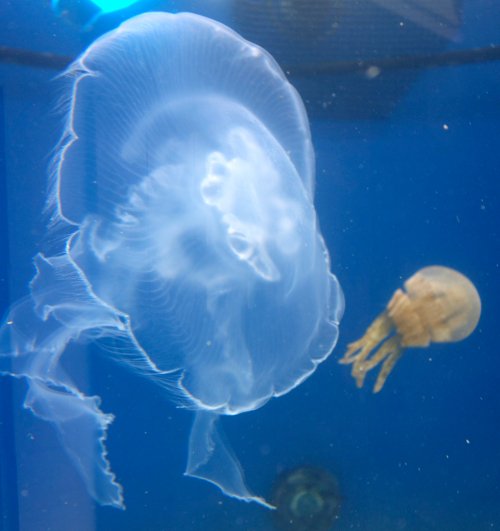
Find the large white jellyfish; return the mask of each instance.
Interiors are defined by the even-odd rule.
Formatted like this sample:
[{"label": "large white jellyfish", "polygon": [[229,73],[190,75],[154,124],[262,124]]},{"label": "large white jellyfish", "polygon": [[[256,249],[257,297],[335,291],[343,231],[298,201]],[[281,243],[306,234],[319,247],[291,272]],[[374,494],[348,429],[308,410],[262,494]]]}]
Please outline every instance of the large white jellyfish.
[{"label": "large white jellyfish", "polygon": [[82,394],[61,358],[82,353],[77,345],[91,341],[101,343],[104,352],[163,386],[178,402],[195,412],[186,473],[215,483],[229,496],[268,505],[247,488],[239,462],[218,433],[217,421],[221,415],[234,415],[259,408],[274,396],[283,395],[301,383],[331,351],[336,342],[344,301],[338,282],[330,272],[328,254],[319,230],[313,204],[314,160],[308,123],[302,101],[268,53],[217,22],[191,14],[149,13],[130,20],[95,42],[67,71],[72,85],[65,130],[54,161],[48,204],[51,220],[46,251],[35,256],[36,273],[30,285],[30,296],[12,307],[0,333],[0,372],[27,379],[29,387],[25,404],[35,415],[52,423],[92,496],[102,504],[123,507],[122,490],[110,468],[104,443],[111,416],[101,411],[99,398]]}]

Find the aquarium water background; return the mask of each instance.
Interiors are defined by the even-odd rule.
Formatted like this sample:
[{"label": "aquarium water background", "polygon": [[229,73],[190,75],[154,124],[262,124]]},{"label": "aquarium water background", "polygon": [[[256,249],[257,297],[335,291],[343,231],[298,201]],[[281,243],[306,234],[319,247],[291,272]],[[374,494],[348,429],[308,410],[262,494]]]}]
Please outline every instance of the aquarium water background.
[{"label": "aquarium water background", "polygon": [[[243,465],[250,487],[267,497],[281,471],[308,464],[329,470],[339,481],[342,503],[340,517],[332,529],[482,531],[500,527],[500,402],[498,344],[500,238],[498,215],[500,208],[500,62],[488,61],[472,64],[402,70],[373,76],[373,89],[364,77],[362,88],[350,78],[334,97],[326,90],[333,76],[312,69],[290,53],[281,64],[303,96],[310,118],[316,158],[316,208],[332,262],[347,299],[338,346],[313,376],[292,392],[253,412],[222,420],[225,432]],[[227,498],[210,484],[183,477],[192,415],[168,402],[160,388],[109,360],[94,347],[82,347],[81,374],[88,386],[103,397],[102,410],[116,414],[106,442],[114,470],[125,489],[126,512],[94,505],[49,426],[22,409],[24,382],[0,379],[0,489],[1,529],[10,530],[273,530],[268,510]],[[47,168],[64,124],[57,109],[66,85],[56,78],[58,70],[0,63],[0,311],[27,293],[27,284],[33,273],[32,259],[44,234],[43,209],[46,192]],[[358,338],[404,280],[420,268],[432,264],[448,265],[464,273],[475,283],[484,304],[478,329],[464,342],[407,351],[380,394],[373,395],[369,384],[358,391],[346,367],[337,364],[348,342]],[[48,2],[23,1],[0,4],[0,45],[74,57],[99,34],[116,26],[127,13],[111,14],[85,30],[51,10]],[[500,7],[492,0],[463,0],[459,29],[453,39],[443,38],[442,50],[466,50],[500,44]],[[272,21],[260,31],[236,18],[230,1],[199,5],[192,2],[161,3],[162,10],[190,10],[217,18],[269,49],[273,43]],[[387,11],[386,20],[377,19],[351,34],[353,46],[395,16]],[[353,101],[347,96],[358,87],[364,98]],[[329,50],[317,50],[323,61]],[[414,55],[422,51],[416,39]],[[151,1],[146,9],[160,9]]]}]

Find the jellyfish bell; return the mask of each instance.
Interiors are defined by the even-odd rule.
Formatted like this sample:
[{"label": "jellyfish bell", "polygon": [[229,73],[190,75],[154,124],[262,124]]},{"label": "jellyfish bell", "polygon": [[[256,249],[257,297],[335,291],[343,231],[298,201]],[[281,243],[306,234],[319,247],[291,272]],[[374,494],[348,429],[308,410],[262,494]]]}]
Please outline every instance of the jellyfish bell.
[{"label": "jellyfish bell", "polygon": [[[466,338],[474,331],[479,321],[481,310],[481,303],[479,295],[475,287],[469,279],[457,271],[443,266],[430,266],[420,270],[404,283],[406,294],[398,289],[388,307],[389,314],[395,322],[396,328],[402,333],[402,346],[427,346],[432,342],[456,342]],[[419,320],[411,325],[412,318],[407,318],[407,313],[414,314]]]},{"label": "jellyfish bell", "polygon": [[479,321],[481,310],[481,302],[478,292],[470,280],[462,274],[450,268],[441,266],[429,266],[418,271],[404,283],[404,290],[399,289],[394,293],[385,310],[369,327],[362,338],[348,345],[347,353],[339,361],[343,364],[352,364],[352,374],[356,381],[358,387],[362,387],[367,372],[383,363],[375,384],[374,392],[380,391],[397,361],[407,347],[426,347],[433,343],[457,342],[469,336],[475,329]]},{"label": "jellyfish bell", "polygon": [[219,432],[219,417],[251,411],[302,383],[329,354],[336,343],[343,306],[342,290],[330,269],[329,257],[318,226],[313,202],[314,160],[308,122],[301,99],[267,52],[248,42],[220,23],[192,14],[148,13],[129,20],[92,44],[68,70],[71,87],[65,130],[54,162],[47,208],[51,216],[49,246],[34,259],[36,271],[27,300],[14,305],[0,332],[0,372],[26,378],[29,388],[26,404],[34,414],[54,424],[67,454],[72,458],[93,497],[101,503],[123,508],[122,490],[112,473],[104,443],[111,417],[101,411],[99,398],[83,395],[61,357],[81,354],[78,344],[93,341],[104,347],[102,352],[162,386],[177,403],[196,412],[189,442],[187,475],[208,480],[233,497],[271,506],[247,488],[240,463]]}]

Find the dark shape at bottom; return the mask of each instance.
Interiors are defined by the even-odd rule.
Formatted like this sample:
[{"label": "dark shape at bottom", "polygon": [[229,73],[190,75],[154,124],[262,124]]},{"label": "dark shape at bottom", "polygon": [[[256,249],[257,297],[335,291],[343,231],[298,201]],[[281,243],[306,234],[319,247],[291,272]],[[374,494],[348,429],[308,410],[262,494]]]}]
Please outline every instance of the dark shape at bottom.
[{"label": "dark shape at bottom", "polygon": [[311,467],[300,467],[284,473],[279,477],[273,489],[272,502],[276,509],[273,513],[273,522],[277,530],[318,531],[330,531],[340,512],[341,500],[338,483],[335,477],[324,469]]}]

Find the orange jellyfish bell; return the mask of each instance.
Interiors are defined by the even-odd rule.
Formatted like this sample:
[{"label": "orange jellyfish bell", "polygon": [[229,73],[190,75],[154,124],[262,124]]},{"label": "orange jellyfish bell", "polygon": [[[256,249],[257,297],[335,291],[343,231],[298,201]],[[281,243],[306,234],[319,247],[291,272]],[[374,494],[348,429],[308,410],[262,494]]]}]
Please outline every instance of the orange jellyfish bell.
[{"label": "orange jellyfish bell", "polygon": [[374,387],[374,392],[380,391],[392,369],[407,347],[426,347],[433,342],[439,343],[460,341],[470,335],[476,327],[481,314],[481,303],[479,295],[475,287],[469,279],[457,271],[443,266],[429,266],[418,271],[404,283],[404,290],[400,289],[396,290],[383,313],[379,315],[366,331],[362,338],[349,344],[344,357],[338,361],[342,364],[352,364],[352,375],[355,379],[358,387],[362,387],[367,372],[382,362],[382,366]]}]

